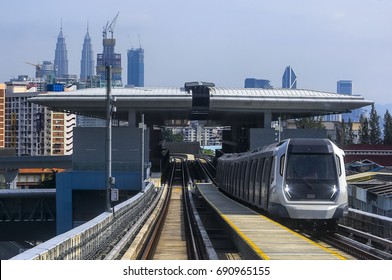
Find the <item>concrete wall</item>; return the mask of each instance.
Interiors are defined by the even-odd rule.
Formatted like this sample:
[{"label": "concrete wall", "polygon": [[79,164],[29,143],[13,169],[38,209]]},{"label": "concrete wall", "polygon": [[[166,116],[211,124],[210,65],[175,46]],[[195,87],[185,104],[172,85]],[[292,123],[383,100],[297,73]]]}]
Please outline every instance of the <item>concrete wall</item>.
[{"label": "concrete wall", "polygon": [[[106,129],[101,127],[80,127],[74,129],[74,141],[73,166],[73,170],[96,171],[101,170],[105,170],[105,151]],[[112,127],[112,171],[140,171],[141,155],[141,129],[129,127]],[[145,162],[148,162],[149,156],[149,138],[148,129],[145,132]]]},{"label": "concrete wall", "polygon": [[[57,199],[56,203],[57,213],[57,234],[60,234],[73,228],[74,222],[73,217],[80,216],[72,212],[76,209],[86,208],[91,207],[96,209],[90,209],[89,213],[102,213],[105,209],[105,197],[101,194],[106,190],[105,177],[105,128],[100,127],[94,128],[75,128],[74,137],[73,170],[61,173],[56,176]],[[120,189],[120,195],[126,199],[129,195],[142,189],[141,176],[142,165],[141,164],[141,149],[142,145],[141,136],[141,129],[137,128],[123,127],[113,127],[112,132],[113,136],[112,145],[112,174],[116,181],[115,188]],[[145,163],[148,163],[149,155],[149,134],[147,129],[145,132]],[[90,197],[83,191],[91,191],[91,197],[84,202],[77,196],[83,194],[83,197]],[[89,199],[101,200],[102,198],[103,203],[90,201]],[[79,201],[78,205],[74,205],[74,199]],[[79,223],[84,221],[76,221]]]}]

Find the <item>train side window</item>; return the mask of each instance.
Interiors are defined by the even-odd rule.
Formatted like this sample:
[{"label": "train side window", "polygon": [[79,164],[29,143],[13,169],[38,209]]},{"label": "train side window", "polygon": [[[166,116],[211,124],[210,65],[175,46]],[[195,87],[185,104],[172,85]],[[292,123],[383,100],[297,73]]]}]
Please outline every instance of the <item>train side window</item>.
[{"label": "train side window", "polygon": [[282,155],[280,159],[280,175],[283,176],[284,172],[284,171],[285,155]]},{"label": "train side window", "polygon": [[276,162],[276,157],[273,157],[272,160],[272,162],[270,170],[270,184],[273,184],[271,183],[275,180],[275,176],[276,168],[275,166]]},{"label": "train side window", "polygon": [[336,159],[336,161],[338,172],[338,173],[339,178],[342,174],[342,170],[340,158],[338,155],[335,155]]},{"label": "train side window", "polygon": [[260,204],[262,208],[266,209],[267,205],[266,206],[268,191],[269,186],[268,182],[270,182],[270,178],[271,164],[271,157],[267,157],[264,162],[263,173],[262,178],[262,182],[260,190],[259,203]]}]

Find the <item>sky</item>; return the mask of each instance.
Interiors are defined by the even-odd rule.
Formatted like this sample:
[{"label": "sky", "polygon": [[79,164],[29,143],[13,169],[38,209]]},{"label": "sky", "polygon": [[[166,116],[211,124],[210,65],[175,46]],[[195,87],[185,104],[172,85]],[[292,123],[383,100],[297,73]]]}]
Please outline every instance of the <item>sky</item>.
[{"label": "sky", "polygon": [[126,83],[126,58],[127,50],[141,45],[145,53],[145,86],[158,87],[180,87],[189,81],[200,81],[213,82],[219,87],[244,87],[245,78],[270,79],[272,87],[280,87],[284,70],[289,64],[298,76],[297,88],[336,92],[336,81],[341,80],[353,80],[353,92],[379,104],[392,104],[391,74],[392,64],[392,1],[388,0],[172,0],[112,0],[108,1],[72,0],[21,0],[17,1],[2,1],[0,19],[0,83],[22,74],[34,76],[35,67],[25,62],[41,63],[45,60],[54,61],[55,48],[61,25],[66,41],[69,64],[69,74],[80,74],[80,64],[83,41],[88,26],[92,41],[95,60],[97,53],[102,53],[102,29],[119,13],[114,29],[116,44],[115,52],[122,54],[123,82]]}]

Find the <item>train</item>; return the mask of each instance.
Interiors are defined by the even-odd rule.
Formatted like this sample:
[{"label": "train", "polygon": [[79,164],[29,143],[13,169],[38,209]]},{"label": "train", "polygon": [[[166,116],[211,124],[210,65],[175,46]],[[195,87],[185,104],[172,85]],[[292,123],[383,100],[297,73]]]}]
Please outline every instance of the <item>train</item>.
[{"label": "train", "polygon": [[316,226],[324,226],[330,229],[336,228],[337,220],[348,214],[348,197],[344,163],[344,152],[329,139],[301,138],[291,138],[248,152],[240,153],[224,154],[217,159],[216,176],[216,182],[220,190],[231,197],[261,210],[274,217],[287,221],[295,221],[297,225],[309,222]]}]

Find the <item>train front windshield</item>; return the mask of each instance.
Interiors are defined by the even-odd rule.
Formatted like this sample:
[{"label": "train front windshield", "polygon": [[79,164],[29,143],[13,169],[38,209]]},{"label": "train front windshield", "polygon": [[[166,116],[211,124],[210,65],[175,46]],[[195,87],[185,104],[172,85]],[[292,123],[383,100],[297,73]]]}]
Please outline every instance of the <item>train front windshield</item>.
[{"label": "train front windshield", "polygon": [[286,173],[286,180],[284,186],[284,191],[288,200],[325,200],[332,201],[336,198],[338,191],[338,183],[337,166],[335,162],[334,154],[330,153],[328,154],[288,154]]}]

